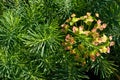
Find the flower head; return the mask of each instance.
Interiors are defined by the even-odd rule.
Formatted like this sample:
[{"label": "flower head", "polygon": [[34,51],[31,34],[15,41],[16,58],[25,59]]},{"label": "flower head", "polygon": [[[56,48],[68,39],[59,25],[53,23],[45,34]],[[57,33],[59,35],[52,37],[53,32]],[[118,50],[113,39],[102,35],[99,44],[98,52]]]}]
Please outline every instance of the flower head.
[{"label": "flower head", "polygon": [[75,49],[74,49],[70,50],[71,55],[72,54],[75,54],[76,53]]},{"label": "flower head", "polygon": [[97,57],[101,55],[100,54],[98,51],[96,54]]},{"label": "flower head", "polygon": [[107,53],[110,53],[110,47],[107,47]]},{"label": "flower head", "polygon": [[74,44],[75,42],[74,38],[72,36],[70,39],[70,44]]},{"label": "flower head", "polygon": [[97,13],[94,14],[96,15],[94,16],[99,17],[99,14]]},{"label": "flower head", "polygon": [[75,33],[78,31],[78,28],[74,26],[73,26],[72,30],[74,34]]},{"label": "flower head", "polygon": [[66,22],[70,22],[71,20],[71,18],[70,18],[66,20]]},{"label": "flower head", "polygon": [[83,31],[84,27],[83,26],[79,26],[79,31]]},{"label": "flower head", "polygon": [[97,28],[94,28],[90,31],[95,32],[97,31]]},{"label": "flower head", "polygon": [[112,36],[109,36],[110,42],[112,40]]},{"label": "flower head", "polygon": [[87,12],[87,16],[91,16],[91,13],[89,12]]},{"label": "flower head", "polygon": [[110,46],[114,46],[115,44],[116,43],[112,41],[111,43],[110,41]]},{"label": "flower head", "polygon": [[103,47],[99,49],[100,53],[104,53],[108,52],[108,50],[104,45]]},{"label": "flower head", "polygon": [[92,54],[91,53],[90,58],[94,63],[95,59],[96,59],[94,54]]},{"label": "flower head", "polygon": [[70,34],[67,34],[65,40],[68,41],[69,41],[69,40],[71,36]]},{"label": "flower head", "polygon": [[103,23],[105,24],[102,24],[101,26],[103,29],[106,28],[107,24]]},{"label": "flower head", "polygon": [[71,16],[71,17],[75,17],[77,15],[73,13]]},{"label": "flower head", "polygon": [[102,42],[106,42],[107,40],[107,36],[103,34],[104,35],[100,38],[102,38]]},{"label": "flower head", "polygon": [[86,15],[82,17],[84,17],[85,20],[87,17]]},{"label": "flower head", "polygon": [[101,19],[97,20],[97,24],[100,25],[101,24],[101,20],[99,20]]},{"label": "flower head", "polygon": [[65,50],[71,50],[72,48],[72,46],[67,46],[66,45]]},{"label": "flower head", "polygon": [[84,31],[83,34],[85,34],[87,37],[89,35],[90,31]]}]

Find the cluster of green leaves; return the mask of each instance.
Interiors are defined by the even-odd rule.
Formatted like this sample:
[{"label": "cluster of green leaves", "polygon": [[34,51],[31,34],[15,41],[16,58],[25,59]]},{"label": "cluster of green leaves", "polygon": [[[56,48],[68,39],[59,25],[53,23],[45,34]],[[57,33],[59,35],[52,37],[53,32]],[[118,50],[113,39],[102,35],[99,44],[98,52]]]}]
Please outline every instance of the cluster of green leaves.
[{"label": "cluster of green leaves", "polygon": [[[120,5],[118,4],[119,0],[102,0],[104,1],[96,0],[42,0],[27,0],[14,0],[0,0],[0,79],[3,80],[58,80],[56,79],[63,80],[78,80],[76,79],[83,80],[92,79],[90,75],[91,73],[95,73],[92,76],[96,75],[102,79],[100,80],[109,79],[110,79],[111,74],[115,71],[113,67],[113,63],[109,63],[108,59],[109,60],[115,61],[116,64],[119,65],[119,55],[120,57],[119,48],[119,38],[120,40],[119,33],[118,35],[120,29],[119,26],[120,13],[119,11]],[[77,17],[78,16],[84,15],[88,11],[92,13],[98,12],[102,21],[107,23],[108,27],[102,32],[109,36],[109,35],[113,35],[113,39],[115,40],[115,46],[114,48],[113,46],[111,51],[110,56],[106,57],[103,54],[103,57],[98,58],[93,62],[88,62],[88,64],[83,66],[74,60],[74,56],[69,55],[69,54],[64,48],[61,44],[62,41],[64,41],[64,36],[65,36],[61,30],[59,25],[61,25],[72,13],[76,13]],[[80,24],[82,23],[77,23]]]},{"label": "cluster of green leaves", "polygon": [[[50,24],[46,22],[45,21],[42,15],[44,15],[38,11],[42,10],[44,9],[40,7],[44,4],[40,2],[42,1],[37,2],[36,0],[36,3],[32,2],[30,3],[31,5],[31,7],[27,6],[22,4],[17,7],[12,9],[8,9],[3,12],[3,15],[1,15],[0,22],[0,65],[0,78],[4,80],[5,79],[6,80],[10,79],[11,80],[39,80],[47,78],[44,76],[47,75],[50,73],[50,69],[51,69],[54,63],[53,58],[54,55],[55,57],[56,49],[58,49],[59,43],[58,44],[59,38],[61,36],[57,36],[59,35],[58,29],[58,25],[56,21],[53,22],[55,23],[50,23]],[[42,4],[38,6],[39,3],[41,3]]]}]

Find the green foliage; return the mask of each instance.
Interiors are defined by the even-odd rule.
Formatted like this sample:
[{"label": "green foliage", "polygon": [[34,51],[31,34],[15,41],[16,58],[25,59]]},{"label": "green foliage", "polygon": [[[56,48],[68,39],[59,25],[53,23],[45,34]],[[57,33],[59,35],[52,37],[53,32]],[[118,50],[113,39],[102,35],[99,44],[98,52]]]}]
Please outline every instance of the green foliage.
[{"label": "green foliage", "polygon": [[[106,80],[112,78],[111,76],[114,75],[114,71],[116,71],[115,67],[116,69],[116,65],[113,64],[113,62],[109,62],[106,60],[101,56],[102,57],[98,57],[95,62],[94,61],[91,65],[91,69],[90,70],[94,72],[94,74],[99,76],[101,79],[105,79]],[[103,65],[104,65],[104,66],[103,67]]]},{"label": "green foliage", "polygon": [[[119,27],[120,23],[119,21],[120,17],[120,13],[119,11],[120,5],[118,4],[119,0],[102,0],[104,1],[96,0],[27,0],[14,0],[0,0],[0,79],[3,80],[58,80],[87,80],[92,79],[90,75],[92,73],[94,73],[93,77],[94,76],[100,77],[101,80],[111,79],[111,75],[116,74],[115,72],[116,70],[112,67],[117,67],[112,63],[108,61],[114,61],[114,63],[118,65],[118,70],[119,68],[119,62],[120,64],[119,57],[120,55],[119,50],[120,46],[119,45]],[[110,54],[108,55],[100,54],[103,56],[96,57],[95,62],[91,61],[90,56],[88,56],[88,60],[85,64],[84,61],[80,60],[81,61],[75,59],[80,57],[74,56],[70,54],[70,52],[65,50],[61,43],[66,40],[64,40],[67,33],[62,32],[61,29],[60,25],[65,22],[66,19],[69,18],[72,13],[76,13],[76,16],[80,16],[84,15],[84,14],[89,11],[93,16],[96,12],[100,14],[100,18],[102,21],[101,26],[103,23],[107,23],[108,28],[106,28],[102,31],[97,30],[101,34],[101,38],[103,34],[107,36],[111,36],[112,35],[115,42],[115,46],[111,48]],[[79,22],[79,18],[73,17],[71,21],[70,22],[69,26],[68,26],[64,29],[67,30],[67,27],[70,27],[69,31],[71,35],[75,35],[76,34],[72,32],[72,26],[84,25],[84,29],[83,32],[87,30],[91,30],[96,22],[95,17],[89,17],[89,19],[83,19],[85,20]],[[74,38],[78,41],[76,42],[82,41],[86,48],[84,49],[80,49],[81,52],[87,49],[88,49],[88,45],[84,42],[89,42],[89,44],[93,44],[88,40],[91,40],[90,34],[88,37],[86,34],[81,34],[79,35]],[[107,46],[111,43],[107,37],[107,41],[105,45]],[[88,20],[93,19],[95,20],[93,23],[92,23]],[[83,39],[83,38],[87,38],[88,39]],[[78,45],[77,43],[75,46]],[[88,73],[91,72],[90,74]]]},{"label": "green foliage", "polygon": [[14,13],[12,12],[14,11],[6,11],[8,12],[3,12],[5,13],[1,16],[3,16],[0,20],[1,24],[0,33],[0,37],[1,43],[0,43],[3,48],[7,50],[12,50],[14,45],[14,47],[17,46],[18,40],[17,36],[20,32],[22,29],[20,22],[20,17]]}]

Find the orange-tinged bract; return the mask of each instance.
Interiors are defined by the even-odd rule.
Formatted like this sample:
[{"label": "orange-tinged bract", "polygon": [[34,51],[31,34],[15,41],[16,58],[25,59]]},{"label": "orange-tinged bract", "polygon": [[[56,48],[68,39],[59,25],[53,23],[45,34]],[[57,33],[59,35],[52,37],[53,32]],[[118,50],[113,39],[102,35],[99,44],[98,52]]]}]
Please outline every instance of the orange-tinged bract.
[{"label": "orange-tinged bract", "polygon": [[74,26],[73,26],[72,30],[74,34],[75,33],[78,32],[78,28]]},{"label": "orange-tinged bract", "polygon": [[94,28],[91,30],[93,33],[97,31],[97,28]]},{"label": "orange-tinged bract", "polygon": [[[106,35],[102,33],[101,35],[101,31],[104,30],[107,26],[107,24],[105,23],[102,24],[102,21],[99,19],[94,19],[96,18],[90,15],[92,14],[88,12],[86,15],[79,17],[81,18],[76,18],[76,15],[74,14],[71,15],[71,18],[67,19],[65,24],[62,25],[63,30],[64,28],[66,29],[65,25],[66,26],[70,26],[66,28],[69,30],[66,30],[65,37],[65,42],[63,42],[63,46],[65,47],[65,51],[66,50],[71,54],[75,54],[71,56],[74,56],[75,60],[80,61],[82,66],[83,65],[87,64],[86,63],[85,59],[90,59],[91,61],[95,61],[96,59],[96,57],[102,56],[102,53],[110,53],[110,46],[116,45],[115,44],[112,40],[112,36],[107,37]],[[87,25],[80,24],[82,25],[77,25],[76,21],[77,22],[81,21],[79,22],[83,21],[82,22],[85,24]],[[94,15],[97,17],[99,17],[99,14],[97,13]],[[91,26],[92,23],[93,27],[94,28],[89,28]],[[94,20],[94,24],[93,22]],[[87,28],[85,27],[89,27]]]},{"label": "orange-tinged bract", "polygon": [[96,56],[100,56],[100,53],[98,52],[97,51]]},{"label": "orange-tinged bract", "polygon": [[114,46],[115,44],[116,43],[112,41],[111,43],[110,41],[110,46]]},{"label": "orange-tinged bract", "polygon": [[94,62],[96,58],[95,57],[94,53],[91,53],[90,55],[90,59]]},{"label": "orange-tinged bract", "polygon": [[101,24],[101,20],[99,20],[101,19],[97,20],[97,24],[100,25]]},{"label": "orange-tinged bract", "polygon": [[72,46],[67,46],[66,45],[65,50],[71,50],[72,48]]},{"label": "orange-tinged bract", "polygon": [[105,24],[101,24],[103,25],[101,26],[103,29],[106,28],[107,24],[103,23]]},{"label": "orange-tinged bract", "polygon": [[107,53],[110,53],[110,47],[107,47]]}]

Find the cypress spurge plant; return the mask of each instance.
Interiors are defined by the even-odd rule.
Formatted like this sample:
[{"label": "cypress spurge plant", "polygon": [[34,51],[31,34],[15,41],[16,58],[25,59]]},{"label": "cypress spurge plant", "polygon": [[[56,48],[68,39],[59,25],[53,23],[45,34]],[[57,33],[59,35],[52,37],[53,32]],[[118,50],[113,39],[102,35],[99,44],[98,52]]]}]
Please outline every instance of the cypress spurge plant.
[{"label": "cypress spurge plant", "polygon": [[[95,69],[97,68],[97,71],[95,71],[96,76],[97,75],[99,74],[102,79],[106,78],[112,74],[110,73],[114,73],[111,71],[115,69],[108,66],[110,66],[109,62],[105,61],[103,55],[106,54],[110,53],[110,47],[114,45],[115,43],[116,42],[112,41],[112,35],[108,37],[103,33],[102,32],[107,26],[107,24],[102,22],[99,18],[99,14],[97,13],[96,12],[95,17],[91,16],[91,13],[88,12],[85,16],[78,17],[77,18],[75,14],[72,14],[70,18],[66,20],[66,22],[65,23],[61,25],[63,33],[64,33],[65,37],[65,39],[62,44],[64,47],[67,53],[69,53],[68,55],[74,56],[74,60],[78,63],[80,64],[78,65],[84,66],[90,64],[93,66],[88,69],[92,69],[95,62],[96,64],[97,62]],[[100,69],[105,69],[102,71],[98,70]],[[104,65],[100,66],[101,64],[105,64]]]},{"label": "cypress spurge plant", "polygon": [[[27,4],[22,0],[5,0],[3,4],[1,5],[2,7],[3,14],[0,15],[0,79],[3,80],[58,80],[81,80],[85,79],[85,80],[89,79],[89,75],[86,73],[90,72],[93,73],[99,77],[101,77],[101,80],[108,79],[110,79],[110,75],[114,72],[113,64],[108,62],[105,58],[106,58],[106,54],[110,53],[110,47],[114,45],[115,44],[112,40],[112,36],[111,34],[108,38],[104,32],[105,27],[106,28],[107,24],[103,23],[99,18],[99,14],[95,13],[96,17],[91,16],[91,15],[92,14],[88,13],[84,16],[78,17],[74,14],[68,19],[66,21],[62,26],[62,33],[59,26],[59,24],[60,24],[64,22],[65,18],[71,14],[73,12],[78,13],[82,12],[80,15],[84,14],[85,10],[86,6],[87,8],[87,3],[83,0],[80,2],[77,0],[52,0],[54,1],[48,0],[29,0],[29,3]],[[80,10],[80,12],[79,9],[84,9],[84,11]],[[62,43],[63,46],[61,46],[61,41]]]}]

